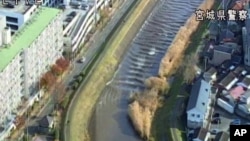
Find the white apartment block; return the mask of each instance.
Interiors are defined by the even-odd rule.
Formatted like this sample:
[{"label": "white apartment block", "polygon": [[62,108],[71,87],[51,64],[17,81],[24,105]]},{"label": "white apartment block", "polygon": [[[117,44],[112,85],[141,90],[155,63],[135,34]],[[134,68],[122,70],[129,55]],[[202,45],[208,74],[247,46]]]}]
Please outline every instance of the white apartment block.
[{"label": "white apartment block", "polygon": [[[70,21],[64,22],[65,27],[63,31],[63,35],[65,36],[65,41],[68,47],[70,47],[71,51],[74,52],[78,51],[80,45],[84,42],[87,35],[90,31],[91,30],[93,25],[97,22],[99,13],[98,14],[98,10],[103,8],[104,6],[108,6],[110,0],[87,0],[80,2],[76,2],[76,0],[65,0],[64,3],[65,3],[67,8],[69,8],[65,10],[65,19],[70,18],[66,15],[73,11],[77,13],[75,17]],[[79,9],[71,8],[76,6],[77,4],[77,7],[86,7],[82,9],[81,8]],[[77,19],[77,20],[74,19],[78,18]]]},{"label": "white apartment block", "polygon": [[21,99],[24,97],[29,99],[29,105],[32,105],[34,101],[39,99],[40,95],[38,85],[41,75],[47,71],[51,65],[55,63],[56,59],[61,57],[63,45],[62,40],[62,36],[63,32],[62,27],[62,15],[60,10],[56,9],[48,8],[44,7],[40,7],[18,32],[12,37],[9,34],[9,38],[12,38],[10,44],[6,45],[2,45],[0,48],[0,87],[0,116],[0,140],[2,140],[8,136],[10,130],[15,127],[13,123],[16,115],[20,114],[21,110],[18,107],[23,104]]}]

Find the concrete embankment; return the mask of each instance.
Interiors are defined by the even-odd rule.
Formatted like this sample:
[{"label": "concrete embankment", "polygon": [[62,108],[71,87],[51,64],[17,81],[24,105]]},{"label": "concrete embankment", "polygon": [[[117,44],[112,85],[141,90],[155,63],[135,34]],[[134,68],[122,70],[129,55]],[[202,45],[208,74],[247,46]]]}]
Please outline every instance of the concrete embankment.
[{"label": "concrete embankment", "polygon": [[[113,77],[114,73],[118,68],[119,64],[130,44],[140,29],[144,22],[147,18],[156,4],[157,0],[138,0],[138,4],[129,17],[125,21],[119,32],[114,35],[113,41],[109,46],[114,49],[109,50],[110,52],[106,54],[105,58],[110,58],[109,62],[110,61],[115,61],[111,66],[113,67],[107,72],[103,75],[107,76],[105,80],[102,80],[102,83],[109,80]],[[113,123],[112,119],[113,119],[112,109],[116,109],[116,105],[112,104],[108,105],[106,110],[96,110],[93,115],[91,119],[90,132],[91,130],[91,139],[94,141],[107,141],[120,140],[120,141],[124,140],[128,140],[133,141],[139,139],[132,136],[120,135],[124,133],[120,130],[127,130],[123,129],[117,128],[117,123]],[[104,89],[102,92],[102,96],[99,100],[97,107],[103,102],[102,99],[107,96],[104,91],[108,86],[103,85],[98,85],[98,92],[101,92],[100,90]],[[126,131],[129,132],[134,130]],[[101,107],[106,107],[105,105]]]}]

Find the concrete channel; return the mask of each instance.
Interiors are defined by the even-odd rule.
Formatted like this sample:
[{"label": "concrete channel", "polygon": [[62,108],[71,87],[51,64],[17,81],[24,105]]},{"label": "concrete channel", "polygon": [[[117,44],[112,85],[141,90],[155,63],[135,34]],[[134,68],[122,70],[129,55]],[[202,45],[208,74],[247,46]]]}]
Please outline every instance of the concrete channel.
[{"label": "concrete channel", "polygon": [[140,141],[140,139],[135,132],[129,120],[127,112],[128,106],[128,101],[129,97],[132,92],[139,91],[144,88],[144,80],[148,77],[157,75],[161,59],[162,59],[179,29],[194,12],[197,7],[201,4],[203,0],[159,0],[152,12],[143,25],[130,45],[130,47],[123,59],[116,73],[110,83],[108,83],[102,94],[96,107],[95,117],[95,141]]}]

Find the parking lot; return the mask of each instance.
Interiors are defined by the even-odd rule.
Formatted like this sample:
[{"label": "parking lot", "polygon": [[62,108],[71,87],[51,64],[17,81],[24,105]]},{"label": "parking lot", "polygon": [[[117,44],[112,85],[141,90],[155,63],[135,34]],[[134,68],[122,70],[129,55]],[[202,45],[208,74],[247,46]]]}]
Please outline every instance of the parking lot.
[{"label": "parking lot", "polygon": [[219,118],[221,122],[217,124],[211,124],[210,129],[210,131],[216,130],[218,132],[223,131],[228,132],[229,130],[228,131],[231,121],[232,123],[235,119],[239,119],[240,120],[240,124],[244,124],[242,125],[249,123],[250,121],[248,121],[239,117],[234,114],[229,113],[222,109],[216,105],[214,110],[213,114],[218,113],[219,113]]}]

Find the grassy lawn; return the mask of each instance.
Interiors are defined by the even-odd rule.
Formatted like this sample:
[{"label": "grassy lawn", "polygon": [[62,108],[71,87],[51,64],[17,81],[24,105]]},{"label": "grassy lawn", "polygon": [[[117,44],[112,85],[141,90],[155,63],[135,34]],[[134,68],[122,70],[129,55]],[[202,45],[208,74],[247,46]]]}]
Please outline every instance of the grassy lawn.
[{"label": "grassy lawn", "polygon": [[[176,102],[181,95],[186,95],[183,97],[184,101],[188,99],[188,94],[182,94],[187,92],[182,92],[184,81],[182,72],[177,72],[176,74],[173,82],[170,89],[167,94],[168,98],[165,99],[162,106],[158,109],[155,115],[153,122],[151,131],[152,133],[152,139],[150,140],[157,141],[166,140],[170,141],[174,141],[173,137],[174,135],[174,131],[177,135],[178,141],[186,141],[185,124],[186,126],[185,120],[187,119],[184,119],[182,115],[176,119],[172,119],[173,109],[174,109],[176,105],[177,107]],[[203,45],[202,41],[204,37],[207,32],[207,28],[209,23],[209,21],[204,21],[199,24],[199,26],[196,32],[193,33],[191,37],[190,42],[184,54],[186,56],[190,54],[197,53],[198,49]],[[176,128],[172,128],[174,120],[176,120]],[[218,1],[214,6],[215,8],[219,6]],[[180,112],[182,111],[177,111]]]},{"label": "grassy lawn", "polygon": [[85,134],[87,130],[88,124],[89,119],[91,115],[96,102],[100,95],[102,90],[105,86],[106,83],[113,75],[119,62],[120,61],[115,58],[115,52],[118,48],[119,50],[120,45],[126,36],[129,31],[129,30],[139,17],[143,11],[146,6],[148,1],[147,2],[143,1],[144,2],[140,2],[136,9],[134,10],[132,14],[122,27],[116,34],[115,32],[115,37],[109,42],[107,44],[108,47],[103,54],[105,56],[101,56],[101,60],[100,61],[96,67],[91,73],[89,80],[86,84],[80,95],[79,95],[77,103],[75,103],[72,113],[69,118],[70,118],[70,129],[69,140],[72,141],[83,141],[85,137]]}]

